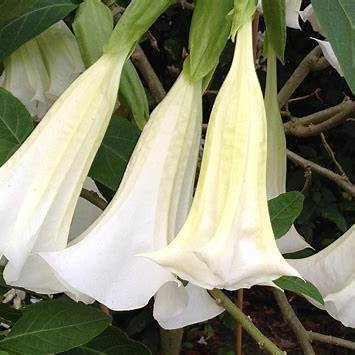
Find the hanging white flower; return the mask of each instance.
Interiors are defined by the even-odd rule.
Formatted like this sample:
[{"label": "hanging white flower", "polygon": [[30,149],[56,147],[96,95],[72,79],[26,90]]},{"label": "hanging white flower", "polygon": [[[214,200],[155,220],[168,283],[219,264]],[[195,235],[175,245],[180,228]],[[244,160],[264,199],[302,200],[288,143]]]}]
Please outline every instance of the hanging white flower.
[{"label": "hanging white flower", "polygon": [[355,261],[354,257],[355,237],[355,225],[353,225],[346,233],[330,245],[321,251],[309,257],[302,259],[291,259],[287,261],[297,269],[304,278],[312,282],[318,289],[322,295],[325,302],[324,307],[312,301],[317,307],[325,309],[332,317],[340,321],[346,326],[355,328]]},{"label": "hanging white flower", "polygon": [[43,117],[53,103],[75,79],[80,73],[84,71],[84,66],[75,37],[63,21],[59,21],[41,34],[35,38],[27,42],[10,55],[4,62],[4,71],[1,78],[1,85],[19,99],[27,108],[31,115],[39,119]]},{"label": "hanging white flower", "polygon": [[143,254],[148,258],[167,268],[180,277],[204,288],[222,288],[233,290],[263,283],[269,283],[282,275],[299,275],[296,271],[287,264],[277,248],[269,217],[266,194],[266,119],[262,94],[254,66],[252,46],[252,24],[250,20],[239,30],[233,63],[216,99],[211,115],[198,185],[189,216],[178,235],[167,247],[156,252]]},{"label": "hanging white flower", "polygon": [[50,104],[45,94],[46,90],[49,85],[49,78],[47,70],[43,61],[42,55],[37,41],[34,39],[24,44],[4,60],[4,71],[1,78],[1,86],[12,93],[15,96],[23,103],[32,116],[42,117],[48,111]]},{"label": "hanging white flower", "polygon": [[78,197],[84,181],[109,122],[116,100],[121,71],[128,52],[115,55],[105,54],[70,86],[51,108],[36,128],[20,148],[0,169],[0,215],[5,216],[0,226],[0,252],[8,261],[4,271],[4,277],[7,283],[16,286],[29,277],[40,278],[41,271],[26,264],[32,252],[57,250],[66,246],[70,225]]}]

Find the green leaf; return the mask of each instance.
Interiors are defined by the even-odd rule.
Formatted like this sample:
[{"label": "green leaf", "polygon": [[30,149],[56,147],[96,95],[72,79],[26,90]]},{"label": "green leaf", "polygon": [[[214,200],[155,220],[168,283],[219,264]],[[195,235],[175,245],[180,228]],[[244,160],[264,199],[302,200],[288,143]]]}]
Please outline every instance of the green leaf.
[{"label": "green leaf", "polygon": [[287,233],[296,219],[302,211],[303,205],[304,197],[302,193],[295,191],[282,194],[275,198],[268,201],[269,212],[272,225],[274,233],[276,239],[280,238]]},{"label": "green leaf", "polygon": [[273,281],[277,286],[285,290],[286,290],[309,297],[321,304],[324,305],[324,301],[322,296],[319,291],[311,282],[302,280],[303,279],[293,276],[283,276],[278,279]]},{"label": "green leaf", "polygon": [[61,354],[64,355],[116,355],[120,354],[139,355],[150,355],[151,353],[144,345],[127,337],[125,333],[119,329],[112,326],[108,328],[100,335],[88,343],[78,348],[73,349]]},{"label": "green leaf", "polygon": [[342,69],[346,80],[353,93],[355,94],[355,8],[353,0],[312,0],[312,4],[323,31],[325,32],[330,42]]},{"label": "green leaf", "polygon": [[24,43],[36,36],[58,21],[66,16],[70,12],[77,7],[77,0],[0,0],[0,61],[1,61]]},{"label": "green leaf", "polygon": [[27,137],[33,129],[33,125],[31,116],[28,112],[23,104],[9,92],[1,88],[0,89],[0,166],[5,163],[8,158],[14,153]]},{"label": "green leaf", "polygon": [[148,101],[144,87],[134,66],[129,59],[124,65],[121,77],[119,92],[120,98],[130,111],[133,119],[139,129],[142,130],[149,118],[149,108]]},{"label": "green leaf", "polygon": [[190,30],[189,39],[190,55],[189,59],[185,64],[189,66],[188,70],[191,77],[194,81],[200,80],[212,71],[217,65],[221,54],[225,46],[229,36],[231,27],[231,18],[226,16],[233,8],[234,0],[214,1],[210,1],[198,0],[196,4],[193,14]]},{"label": "green leaf", "polygon": [[114,191],[116,191],[122,178],[128,162],[139,136],[140,132],[135,126],[125,119],[117,116],[113,116],[104,138],[89,173],[89,176]]},{"label": "green leaf", "polygon": [[286,33],[285,10],[285,0],[262,0],[263,12],[266,28],[268,41],[268,45],[271,45],[280,61],[283,63],[284,61],[284,54],[286,42]]},{"label": "green leaf", "polygon": [[0,341],[0,348],[22,354],[33,354],[38,355],[65,351],[86,343],[99,334],[110,324],[111,318],[106,315],[98,309],[88,306],[63,299],[58,300],[42,302],[32,305],[24,309],[23,316],[17,321],[7,337]]},{"label": "green leaf", "polygon": [[94,63],[103,53],[103,48],[113,30],[113,15],[109,8],[100,1],[102,0],[85,0],[78,8],[73,24],[73,28],[85,66],[88,67]]}]

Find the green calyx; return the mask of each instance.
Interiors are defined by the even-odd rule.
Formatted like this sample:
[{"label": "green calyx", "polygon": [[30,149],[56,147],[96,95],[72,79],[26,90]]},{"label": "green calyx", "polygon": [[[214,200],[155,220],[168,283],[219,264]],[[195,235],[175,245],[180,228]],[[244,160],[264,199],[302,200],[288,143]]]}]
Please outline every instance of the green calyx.
[{"label": "green calyx", "polygon": [[130,51],[140,38],[149,28],[154,21],[171,5],[176,1],[173,0],[133,0],[126,9],[116,26],[107,43],[104,48],[104,53],[117,53],[123,51]]},{"label": "green calyx", "polygon": [[235,38],[236,34],[241,27],[247,22],[248,22],[253,15],[256,9],[256,4],[257,6],[256,0],[234,0],[234,8],[230,13],[231,16],[233,16],[233,22],[230,35],[233,41]]}]

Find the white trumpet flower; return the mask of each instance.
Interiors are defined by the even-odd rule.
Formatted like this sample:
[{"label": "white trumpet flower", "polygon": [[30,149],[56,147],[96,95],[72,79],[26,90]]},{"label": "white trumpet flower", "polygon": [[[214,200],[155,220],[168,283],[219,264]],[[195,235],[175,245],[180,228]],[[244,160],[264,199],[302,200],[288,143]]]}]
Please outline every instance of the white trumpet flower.
[{"label": "white trumpet flower", "polygon": [[[286,173],[287,169],[286,140],[283,125],[279,109],[277,98],[277,87],[276,56],[274,52],[271,48],[268,52],[267,77],[265,96],[265,105],[267,120],[267,182],[267,193],[268,199],[274,198],[286,191]],[[277,240],[277,244],[281,253],[289,253],[304,249],[310,246],[297,231],[293,225],[291,228],[284,236]]]},{"label": "white trumpet flower", "polygon": [[355,225],[353,225],[346,233],[330,245],[321,251],[309,257],[302,259],[291,259],[287,261],[297,269],[304,278],[312,282],[318,289],[322,295],[325,302],[324,307],[314,301],[310,301],[318,307],[324,309],[334,318],[340,321],[346,326],[355,328],[355,260],[353,255],[353,251],[355,246]]},{"label": "white trumpet flower", "polygon": [[46,251],[57,250],[66,246],[70,224],[81,188],[105,132],[115,105],[122,67],[129,52],[115,55],[105,54],[70,86],[51,108],[36,128],[20,148],[0,169],[0,215],[4,216],[0,228],[0,252],[8,261],[4,271],[4,277],[7,283],[15,286],[24,285],[33,277],[40,277],[41,270],[29,267],[27,263],[29,255],[37,251]]},{"label": "white trumpet flower", "polygon": [[[322,51],[324,56],[332,67],[338,72],[340,76],[343,76],[343,72],[340,66],[339,62],[329,41],[320,40],[315,38],[312,38],[318,43]],[[310,3],[304,10],[299,12],[301,17],[304,22],[309,21],[314,31],[319,32],[322,36],[326,37],[326,35],[322,29],[312,5]]]},{"label": "white trumpet flower", "polygon": [[74,35],[63,21],[59,21],[37,37],[36,38],[42,53],[43,59],[47,69],[50,81],[47,89],[46,87],[46,95],[48,99],[56,100],[65,90],[85,69],[85,68],[76,39]]},{"label": "white trumpet flower", "polygon": [[76,40],[73,34],[63,21],[59,21],[41,34],[35,38],[27,42],[5,59],[4,64],[4,71],[1,78],[1,85],[19,99],[26,107],[32,116],[42,118],[53,103],[75,79],[80,73],[84,71],[84,66]]},{"label": "white trumpet flower", "polygon": [[239,31],[232,66],[216,99],[211,115],[198,185],[191,209],[186,222],[177,236],[166,248],[153,253],[145,253],[146,257],[169,269],[180,277],[204,288],[222,288],[233,290],[263,283],[268,283],[283,275],[299,275],[296,271],[286,263],[277,248],[269,217],[266,195],[266,120],[263,99],[254,66],[252,46],[252,24],[250,19]]},{"label": "white trumpet flower", "polygon": [[48,111],[50,104],[45,95],[46,88],[49,86],[49,78],[37,40],[31,40],[24,44],[4,60],[4,71],[1,77],[1,86],[12,93],[15,96],[23,103],[32,116],[42,117]]},{"label": "white trumpet flower", "polygon": [[185,219],[190,206],[201,131],[202,109],[201,81],[191,83],[183,72],[162,102],[156,107],[143,131],[129,163],[118,191],[113,200],[96,222],[78,238],[73,240],[67,248],[58,248],[58,252],[38,253],[36,270],[49,274],[52,269],[52,283],[48,282],[50,288],[43,290],[42,286],[31,284],[29,288],[47,293],[65,291],[75,299],[81,299],[81,294],[87,295],[114,310],[129,310],[145,306],[152,296],[157,295],[153,314],[164,328],[174,328],[205,320],[215,316],[223,311],[204,290],[199,289],[193,285],[184,286],[168,271],[148,259],[137,256],[137,254],[153,251],[166,246],[177,233]]}]

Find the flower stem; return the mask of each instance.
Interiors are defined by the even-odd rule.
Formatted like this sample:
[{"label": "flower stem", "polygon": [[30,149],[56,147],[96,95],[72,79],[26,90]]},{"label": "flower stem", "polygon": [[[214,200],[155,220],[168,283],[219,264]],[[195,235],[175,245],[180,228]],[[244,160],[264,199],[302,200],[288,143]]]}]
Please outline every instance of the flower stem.
[{"label": "flower stem", "polygon": [[218,304],[224,307],[229,314],[236,320],[238,321],[245,330],[258,344],[260,348],[265,350],[274,355],[281,355],[286,354],[266,337],[262,333],[242,311],[220,290],[214,289],[208,292],[214,297]]}]

